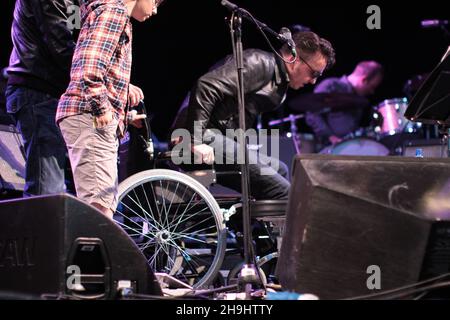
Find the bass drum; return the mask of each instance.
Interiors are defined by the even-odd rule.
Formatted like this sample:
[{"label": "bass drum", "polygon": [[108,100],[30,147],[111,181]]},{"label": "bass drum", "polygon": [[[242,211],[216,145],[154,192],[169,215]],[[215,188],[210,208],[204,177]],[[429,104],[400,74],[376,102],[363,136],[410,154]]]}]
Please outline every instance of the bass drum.
[{"label": "bass drum", "polygon": [[351,155],[374,156],[387,156],[390,152],[388,148],[382,144],[371,139],[367,138],[355,138],[357,139],[346,140],[337,144],[333,146],[329,146],[321,150],[319,154],[347,155]]}]

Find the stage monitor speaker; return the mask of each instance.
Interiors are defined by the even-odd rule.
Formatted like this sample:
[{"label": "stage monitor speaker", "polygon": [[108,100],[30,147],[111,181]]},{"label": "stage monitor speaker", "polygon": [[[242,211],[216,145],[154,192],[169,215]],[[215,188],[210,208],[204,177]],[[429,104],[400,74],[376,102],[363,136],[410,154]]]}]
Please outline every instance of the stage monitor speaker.
[{"label": "stage monitor speaker", "polygon": [[21,135],[13,125],[6,125],[0,124],[0,190],[12,190],[23,191],[25,183],[25,160]]},{"label": "stage monitor speaker", "polygon": [[432,157],[437,158],[444,158],[448,157],[448,147],[446,142],[439,139],[431,139],[429,140],[412,140],[405,143],[403,147],[403,156],[408,157],[416,157],[416,149],[422,149],[422,153],[423,157],[428,158]]},{"label": "stage monitor speaker", "polygon": [[[374,293],[418,282],[419,280],[450,272],[450,159],[439,159],[388,157],[335,156],[327,155],[306,155],[296,157],[293,170],[293,180],[288,203],[286,227],[281,247],[276,273],[284,289],[316,294],[323,299],[339,299]],[[379,276],[377,285],[375,278],[370,278],[376,271]]]},{"label": "stage monitor speaker", "polygon": [[69,195],[61,194],[0,202],[0,292],[34,295],[40,297],[45,294],[49,295],[68,296],[84,299],[117,299],[120,287],[128,287],[135,293],[142,294],[161,295],[161,290],[145,258],[136,245],[121,228],[94,208]]}]

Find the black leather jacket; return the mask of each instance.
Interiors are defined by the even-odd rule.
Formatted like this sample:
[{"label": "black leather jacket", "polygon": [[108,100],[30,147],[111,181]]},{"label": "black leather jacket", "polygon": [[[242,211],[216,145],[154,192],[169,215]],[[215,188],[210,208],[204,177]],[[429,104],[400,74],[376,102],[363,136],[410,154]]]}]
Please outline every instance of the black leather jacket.
[{"label": "black leather jacket", "polygon": [[75,22],[73,14],[80,13],[76,10],[69,12],[68,7],[78,4],[78,0],[16,0],[12,30],[12,41],[14,46],[10,58],[10,64],[8,70],[8,84],[25,86],[51,94],[58,98],[65,90],[70,80],[70,70],[73,53],[75,47],[74,34],[77,30],[70,30],[67,24]]},{"label": "black leather jacket", "polygon": [[[225,134],[226,130],[239,128],[237,93],[237,76],[234,59],[230,56],[225,59],[220,65],[200,78],[191,92],[191,96],[189,101],[185,126],[193,137],[194,129],[194,121],[201,121],[202,132],[208,133],[208,128],[218,129]],[[246,117],[246,127],[250,128],[253,124],[257,115],[263,112],[271,111],[279,107],[285,96],[288,87],[289,81],[284,62],[273,54],[258,49],[249,49],[244,51],[244,82]]]}]

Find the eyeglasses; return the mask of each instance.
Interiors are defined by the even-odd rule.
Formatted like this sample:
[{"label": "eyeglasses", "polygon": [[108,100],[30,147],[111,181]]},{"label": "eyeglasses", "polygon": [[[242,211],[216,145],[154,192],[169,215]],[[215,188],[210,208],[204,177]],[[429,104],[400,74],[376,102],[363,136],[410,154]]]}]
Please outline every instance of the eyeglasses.
[{"label": "eyeglasses", "polygon": [[316,79],[322,76],[322,71],[318,71],[311,67],[309,63],[300,56],[299,55],[300,60],[306,64],[309,68],[311,72],[311,77],[314,79]]}]

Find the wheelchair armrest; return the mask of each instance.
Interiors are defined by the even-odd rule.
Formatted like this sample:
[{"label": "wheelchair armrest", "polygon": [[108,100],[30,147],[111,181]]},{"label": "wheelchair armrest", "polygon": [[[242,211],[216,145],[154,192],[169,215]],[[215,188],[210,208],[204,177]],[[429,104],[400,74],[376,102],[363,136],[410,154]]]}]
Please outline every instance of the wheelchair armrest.
[{"label": "wheelchair armrest", "polygon": [[240,171],[219,171],[215,173],[217,174],[215,175],[220,176],[225,176],[236,175],[240,175],[243,173]]},{"label": "wheelchair armrest", "polygon": [[216,183],[217,182],[215,170],[209,169],[205,169],[207,170],[197,170],[189,171],[185,172],[185,173],[201,183],[203,185],[208,188],[211,185]]},{"label": "wheelchair armrest", "polygon": [[159,152],[156,158],[156,160],[171,160],[173,156],[174,157],[180,157],[183,155],[180,153],[178,153],[172,150],[168,150],[170,151]]}]

